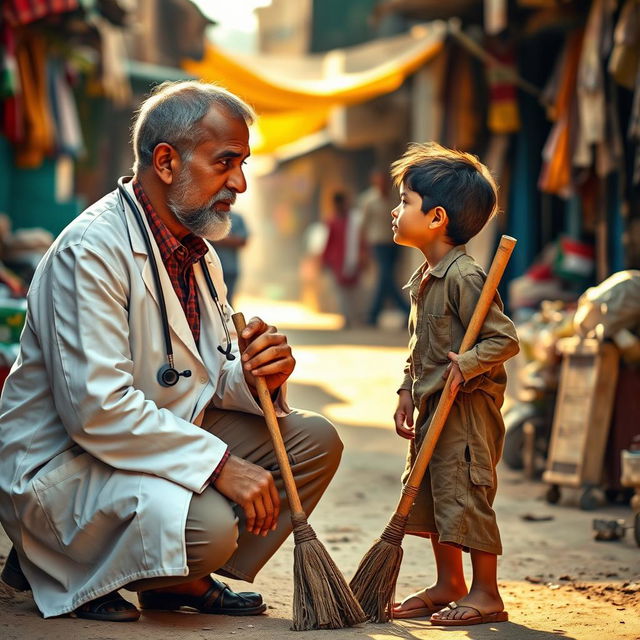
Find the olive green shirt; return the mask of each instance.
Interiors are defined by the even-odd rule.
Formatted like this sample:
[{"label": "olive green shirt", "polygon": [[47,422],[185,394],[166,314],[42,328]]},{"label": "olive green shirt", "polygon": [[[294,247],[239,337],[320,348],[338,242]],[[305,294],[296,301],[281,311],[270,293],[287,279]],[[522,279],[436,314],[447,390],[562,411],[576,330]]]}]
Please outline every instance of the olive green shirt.
[{"label": "olive green shirt", "polygon": [[[411,299],[409,356],[400,390],[411,390],[414,403],[419,410],[417,425],[424,416],[426,399],[442,390],[445,384],[444,376],[449,363],[448,352],[458,353],[465,332],[478,301],[486,276],[482,269],[461,245],[454,248],[430,270],[426,262],[416,270],[405,287],[409,289]],[[465,381],[461,388],[462,392],[482,390],[493,396],[498,406],[502,406],[506,377],[503,363],[519,351],[517,334],[513,323],[503,312],[503,303],[497,293],[490,308],[475,346],[459,356],[458,364]]]}]

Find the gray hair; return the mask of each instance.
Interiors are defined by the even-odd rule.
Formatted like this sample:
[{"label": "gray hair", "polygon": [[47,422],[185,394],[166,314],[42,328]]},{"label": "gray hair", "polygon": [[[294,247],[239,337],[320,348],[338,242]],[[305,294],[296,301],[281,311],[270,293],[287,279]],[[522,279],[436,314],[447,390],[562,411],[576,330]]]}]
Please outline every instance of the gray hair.
[{"label": "gray hair", "polygon": [[164,82],[154,88],[149,96],[142,103],[134,119],[132,129],[132,145],[134,153],[133,171],[136,175],[142,170],[151,166],[154,148],[161,142],[168,143],[180,153],[184,161],[188,161],[204,133],[201,122],[214,104],[224,108],[232,115],[243,119],[247,125],[252,124],[256,117],[254,110],[242,100],[227,90],[219,86],[194,80],[190,81]]}]

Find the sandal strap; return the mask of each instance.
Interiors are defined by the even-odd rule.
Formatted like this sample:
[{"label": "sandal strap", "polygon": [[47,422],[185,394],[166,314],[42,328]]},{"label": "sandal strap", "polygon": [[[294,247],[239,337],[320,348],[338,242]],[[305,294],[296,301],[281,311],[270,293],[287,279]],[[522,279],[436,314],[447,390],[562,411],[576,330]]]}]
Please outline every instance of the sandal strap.
[{"label": "sandal strap", "polygon": [[225,592],[230,591],[230,589],[226,583],[219,581],[214,581],[210,588],[201,597],[200,609],[208,609],[219,603],[220,608],[223,606]]},{"label": "sandal strap", "polygon": [[409,595],[407,598],[413,597],[417,598],[423,602],[427,608],[433,609],[438,607],[437,606],[430,597],[427,592],[427,588],[422,590],[417,592]]},{"label": "sandal strap", "polygon": [[475,612],[479,617],[483,617],[484,614],[483,614],[476,608],[472,606],[464,604],[460,605],[457,602],[453,601],[447,604],[450,609],[463,608],[469,609]]}]

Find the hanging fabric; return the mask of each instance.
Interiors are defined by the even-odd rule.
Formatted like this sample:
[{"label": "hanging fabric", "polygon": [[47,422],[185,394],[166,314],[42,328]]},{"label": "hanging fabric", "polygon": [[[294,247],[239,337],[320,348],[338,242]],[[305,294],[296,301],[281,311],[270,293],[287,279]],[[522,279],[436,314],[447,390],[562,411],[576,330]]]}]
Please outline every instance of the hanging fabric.
[{"label": "hanging fabric", "polygon": [[80,6],[80,0],[2,0],[2,14],[7,23],[13,27],[23,26],[49,16],[77,10]]},{"label": "hanging fabric", "polygon": [[20,77],[22,95],[24,126],[24,135],[16,147],[16,165],[21,168],[35,168],[41,165],[46,155],[52,153],[54,145],[54,129],[51,116],[47,88],[46,65],[47,45],[42,35],[34,31],[23,30],[17,42],[16,55]]},{"label": "hanging fabric", "polygon": [[570,34],[567,40],[563,54],[559,58],[560,70],[551,76],[557,89],[552,108],[549,115],[555,122],[542,150],[543,165],[538,184],[539,189],[544,192],[558,195],[564,197],[569,197],[574,191],[572,179],[572,164],[571,141],[576,129],[576,79],[583,38],[583,30],[577,30]]},{"label": "hanging fabric", "polygon": [[516,56],[514,42],[496,37],[487,41],[487,50],[499,64],[488,62],[486,72],[489,89],[488,126],[492,133],[499,134],[512,133],[520,129],[520,119],[517,98],[517,89],[513,78],[517,73]]}]

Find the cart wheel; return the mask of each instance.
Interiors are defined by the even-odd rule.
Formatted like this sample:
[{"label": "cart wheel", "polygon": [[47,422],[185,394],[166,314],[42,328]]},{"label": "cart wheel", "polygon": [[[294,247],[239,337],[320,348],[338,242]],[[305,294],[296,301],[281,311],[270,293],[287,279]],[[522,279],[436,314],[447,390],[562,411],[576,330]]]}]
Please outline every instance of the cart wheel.
[{"label": "cart wheel", "polygon": [[555,504],[559,502],[561,496],[560,487],[556,484],[552,484],[547,490],[546,494],[546,498],[547,502],[551,504]]},{"label": "cart wheel", "polygon": [[580,509],[589,511],[593,510],[597,508],[599,504],[597,497],[594,493],[592,488],[586,488],[581,495],[579,499],[579,505]]},{"label": "cart wheel", "polygon": [[636,513],[635,515],[634,524],[634,535],[636,543],[640,548],[640,513]]}]

